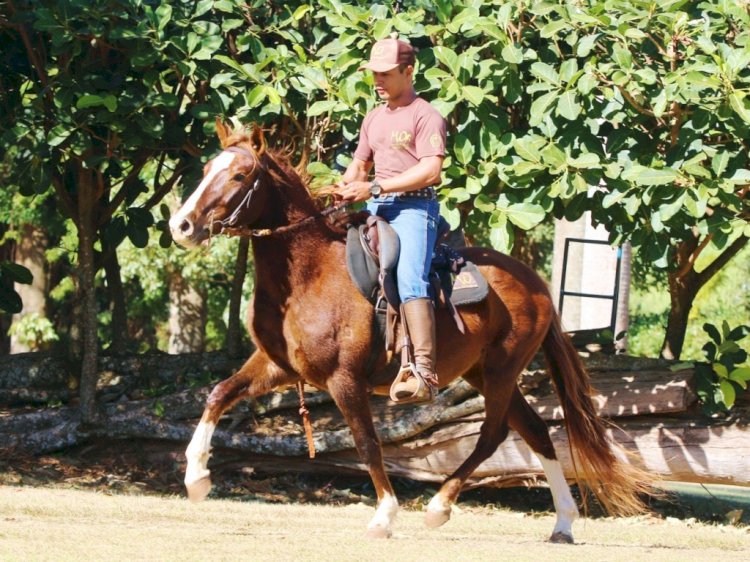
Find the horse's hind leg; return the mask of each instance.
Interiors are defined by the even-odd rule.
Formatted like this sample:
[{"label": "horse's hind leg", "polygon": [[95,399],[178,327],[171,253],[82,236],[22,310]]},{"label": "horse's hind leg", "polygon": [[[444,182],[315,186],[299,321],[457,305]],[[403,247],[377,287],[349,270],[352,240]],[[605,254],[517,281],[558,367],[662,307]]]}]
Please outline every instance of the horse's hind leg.
[{"label": "horse's hind leg", "polygon": [[[512,365],[506,370],[494,366],[505,363],[496,357],[486,359],[482,385],[478,387],[485,397],[485,419],[480,430],[480,435],[472,453],[444,483],[439,491],[429,503],[425,517],[425,524],[429,527],[439,527],[450,518],[451,508],[467,479],[481,463],[492,455],[508,434],[508,408],[512,392],[515,385],[516,371]],[[475,387],[482,378],[477,376],[465,376]]]},{"label": "horse's hind leg", "polygon": [[398,511],[398,503],[384,466],[381,444],[374,425],[370,407],[368,391],[361,379],[347,373],[338,373],[328,380],[328,389],[351,431],[360,460],[364,463],[368,470],[375,488],[378,500],[378,505],[375,515],[368,525],[367,536],[373,538],[389,538],[392,533],[391,528]]},{"label": "horse's hind leg", "polygon": [[551,542],[573,543],[572,524],[579,515],[578,510],[567,483],[560,463],[557,459],[554,447],[546,424],[528,403],[516,386],[513,394],[508,414],[509,425],[517,431],[538,457],[543,467],[552,495],[557,517],[556,525],[550,538]]},{"label": "horse's hind leg", "polygon": [[211,489],[210,472],[206,466],[210,457],[210,442],[222,414],[242,398],[258,396],[269,392],[278,385],[296,381],[296,377],[285,372],[275,364],[262,352],[256,351],[240,369],[236,374],[218,384],[212,391],[208,399],[201,419],[186,450],[187,465],[184,480],[189,499],[195,502],[203,500]]}]

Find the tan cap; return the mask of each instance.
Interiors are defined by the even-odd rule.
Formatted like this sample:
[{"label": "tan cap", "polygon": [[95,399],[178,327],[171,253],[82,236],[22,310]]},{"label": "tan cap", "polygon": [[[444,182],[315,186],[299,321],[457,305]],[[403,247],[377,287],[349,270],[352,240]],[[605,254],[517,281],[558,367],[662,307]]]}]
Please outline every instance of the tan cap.
[{"label": "tan cap", "polygon": [[410,44],[404,41],[392,38],[388,38],[376,42],[373,46],[369,62],[360,66],[359,70],[368,69],[375,72],[386,72],[395,68],[401,64],[414,65],[415,61],[415,55],[414,50]]}]

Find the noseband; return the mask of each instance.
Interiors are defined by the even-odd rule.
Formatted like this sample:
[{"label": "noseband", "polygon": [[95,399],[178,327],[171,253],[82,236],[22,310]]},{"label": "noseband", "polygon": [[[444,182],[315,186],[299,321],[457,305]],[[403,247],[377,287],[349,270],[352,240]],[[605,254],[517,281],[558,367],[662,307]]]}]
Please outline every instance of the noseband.
[{"label": "noseband", "polygon": [[297,222],[272,229],[252,229],[237,225],[241,213],[250,207],[254,196],[258,195],[265,186],[261,182],[261,174],[267,171],[258,159],[257,155],[245,148],[238,146],[232,146],[225,149],[225,151],[248,156],[256,162],[258,173],[251,187],[231,214],[223,220],[217,221],[211,221],[211,225],[218,224],[220,228],[219,234],[225,233],[229,235],[261,237],[282,234],[294,230],[314,221],[332,214],[350,205],[348,204],[333,205],[314,215],[309,216]]}]

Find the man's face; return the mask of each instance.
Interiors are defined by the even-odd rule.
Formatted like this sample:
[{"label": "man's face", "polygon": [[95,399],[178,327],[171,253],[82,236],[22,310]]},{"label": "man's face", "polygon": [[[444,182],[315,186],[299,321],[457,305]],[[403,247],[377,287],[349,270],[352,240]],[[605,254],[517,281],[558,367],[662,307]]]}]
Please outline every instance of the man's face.
[{"label": "man's face", "polygon": [[373,72],[376,92],[380,98],[387,101],[397,99],[406,93],[410,92],[412,83],[413,67],[408,65],[403,71],[397,67],[386,72]]}]

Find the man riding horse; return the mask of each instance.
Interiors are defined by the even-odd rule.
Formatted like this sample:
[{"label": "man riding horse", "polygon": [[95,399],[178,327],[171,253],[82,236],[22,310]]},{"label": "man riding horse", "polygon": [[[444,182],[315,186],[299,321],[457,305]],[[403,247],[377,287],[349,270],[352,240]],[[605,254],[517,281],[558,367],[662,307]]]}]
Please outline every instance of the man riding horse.
[{"label": "man riding horse", "polygon": [[[639,494],[651,490],[649,475],[627,463],[625,453],[613,443],[593,404],[590,380],[573,345],[564,333],[545,282],[533,270],[509,256],[484,247],[463,247],[460,255],[476,265],[490,288],[483,300],[461,306],[463,330],[459,330],[447,309],[436,311],[441,352],[434,358],[433,313],[423,276],[435,236],[437,205],[431,188],[438,183],[443,154],[445,123],[426,102],[416,97],[412,83],[414,55],[410,46],[395,39],[377,43],[368,66],[375,72],[378,93],[387,103],[366,117],[360,146],[339,190],[346,201],[370,201],[371,210],[388,218],[402,233],[402,252],[397,275],[407,323],[415,339],[421,376],[403,381],[397,400],[429,398],[435,393],[421,378],[433,379],[438,369],[442,387],[461,376],[484,396],[484,418],[474,450],[447,478],[426,507],[425,524],[434,528],[447,522],[459,494],[478,466],[493,455],[512,427],[536,454],[550,486],[558,516],[550,541],[573,542],[572,524],[579,514],[546,424],[524,397],[518,385],[519,375],[541,347],[562,405],[574,474],[612,513],[631,514],[644,510]],[[211,442],[224,412],[243,398],[255,398],[283,385],[307,383],[330,393],[347,423],[363,465],[370,473],[379,504],[367,528],[367,537],[390,537],[398,508],[397,496],[388,478],[370,404],[371,393],[385,393],[377,381],[387,381],[387,352],[380,348],[375,364],[370,364],[374,309],[347,272],[347,232],[336,223],[328,221],[318,202],[286,156],[267,147],[260,127],[231,129],[217,119],[221,152],[207,162],[200,184],[168,222],[174,240],[187,248],[205,244],[219,234],[250,236],[255,264],[255,290],[247,325],[257,348],[243,366],[213,389],[186,453],[185,484],[190,498],[197,502],[209,494]],[[374,160],[375,182],[366,181]]]},{"label": "man riding horse", "polygon": [[[445,151],[446,123],[438,111],[416,94],[413,83],[415,53],[411,45],[394,37],[374,43],[369,61],[359,68],[372,71],[378,96],[386,102],[367,114],[361,128],[359,143],[352,161],[343,176],[338,193],[345,202],[368,201],[367,210],[388,220],[399,236],[401,249],[396,274],[398,290],[402,304],[402,321],[406,324],[413,349],[416,372],[404,371],[403,377],[395,382],[391,396],[398,402],[431,401],[437,392],[434,308],[430,297],[428,276],[437,233],[439,210],[434,187],[439,183]],[[373,164],[375,169],[373,181],[368,180]]]}]

